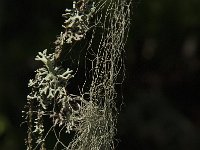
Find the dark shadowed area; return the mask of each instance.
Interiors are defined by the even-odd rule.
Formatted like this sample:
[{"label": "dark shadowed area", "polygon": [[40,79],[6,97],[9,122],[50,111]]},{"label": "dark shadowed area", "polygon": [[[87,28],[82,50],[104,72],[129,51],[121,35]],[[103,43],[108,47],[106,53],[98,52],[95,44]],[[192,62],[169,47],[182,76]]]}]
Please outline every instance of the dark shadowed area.
[{"label": "dark shadowed area", "polygon": [[[117,139],[118,143],[117,150],[200,150],[200,0],[136,0],[133,1],[132,18],[132,24],[126,48],[126,54],[125,58],[126,66],[126,77],[122,89],[124,102],[121,108],[117,127],[118,129]],[[47,48],[53,51],[53,43],[62,29],[61,25],[64,20],[61,16],[66,7],[70,7],[72,0],[12,0],[1,0],[0,3],[0,150],[21,150],[26,149],[24,145],[24,139],[26,136],[26,125],[19,126],[23,121],[21,112],[26,102],[26,96],[29,91],[27,85],[29,79],[34,77],[34,71],[40,64],[34,61],[34,58],[37,53]],[[80,52],[77,49],[75,54]],[[76,89],[79,85],[74,85]],[[120,95],[119,97],[119,106],[120,104]]]}]

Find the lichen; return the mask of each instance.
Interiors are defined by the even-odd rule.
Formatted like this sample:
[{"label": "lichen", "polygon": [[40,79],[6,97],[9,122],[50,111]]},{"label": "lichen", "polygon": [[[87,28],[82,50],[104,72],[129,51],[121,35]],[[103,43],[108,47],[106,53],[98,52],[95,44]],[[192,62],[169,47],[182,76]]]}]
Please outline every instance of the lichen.
[{"label": "lichen", "polygon": [[[54,53],[48,54],[47,48],[43,52],[39,52],[35,59],[43,64],[40,68],[35,71],[35,78],[29,80],[28,86],[31,90],[27,97],[27,103],[25,107],[24,116],[28,126],[26,143],[27,147],[27,150],[34,150],[38,149],[43,150],[50,149],[45,145],[49,133],[52,132],[56,138],[56,142],[53,150],[57,149],[59,144],[65,150],[114,150],[114,137],[116,133],[116,117],[117,113],[116,102],[115,102],[117,94],[115,88],[118,83],[117,80],[118,75],[123,69],[123,62],[122,55],[129,25],[130,7],[131,2],[126,2],[126,0],[113,0],[109,1],[99,0],[95,4],[93,0],[73,0],[73,9],[66,9],[63,15],[65,19],[63,26],[64,29],[57,38],[55,42],[55,49]],[[91,70],[90,70],[84,74],[89,76],[85,82],[88,86],[85,91],[84,86],[79,95],[73,94],[68,91],[68,86],[75,76],[75,74],[72,69],[63,67],[61,61],[62,50],[64,51],[63,45],[66,44],[70,47],[71,43],[75,43],[84,39],[85,35],[92,28],[92,37],[89,43],[86,56],[90,57],[91,65]],[[74,133],[73,139],[68,143],[63,142],[60,135],[64,131],[66,135],[68,134]],[[103,31],[99,33],[101,38],[94,38],[99,28]],[[49,118],[50,127],[45,126],[45,118]],[[96,14],[96,18],[91,25],[91,20]],[[80,85],[74,85],[74,87],[78,87]],[[56,129],[60,130],[57,133]]]}]

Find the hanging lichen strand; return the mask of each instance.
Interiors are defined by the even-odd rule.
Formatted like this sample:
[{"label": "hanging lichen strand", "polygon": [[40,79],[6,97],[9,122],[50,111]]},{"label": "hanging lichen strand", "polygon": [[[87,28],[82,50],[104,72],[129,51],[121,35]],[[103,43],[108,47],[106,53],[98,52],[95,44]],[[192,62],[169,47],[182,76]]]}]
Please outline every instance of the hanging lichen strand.
[{"label": "hanging lichen strand", "polygon": [[[36,70],[35,78],[30,80],[28,85],[31,89],[30,93],[27,97],[27,104],[25,107],[24,116],[28,126],[26,144],[28,150],[59,150],[63,149],[68,150],[110,150],[114,149],[114,138],[116,131],[115,127],[117,110],[115,102],[116,96],[115,87],[117,83],[118,74],[123,71],[123,62],[122,55],[124,48],[130,23],[130,3],[125,0],[101,0],[97,1],[89,0],[77,0],[73,2],[73,9],[67,9],[63,16],[65,19],[64,26],[64,31],[60,33],[55,42],[55,53],[47,54],[47,49],[40,53],[36,56],[35,60],[43,62],[43,66]],[[65,50],[63,47],[64,44],[70,44],[84,39],[88,30],[92,35],[87,50],[85,60],[89,57],[91,66],[86,66],[86,68],[91,68],[91,70],[85,69],[87,78],[83,86],[81,95],[75,95],[68,93],[67,89],[68,81],[75,76],[70,68],[65,69],[57,63]],[[50,134],[54,136],[57,142],[50,149],[47,145]],[[67,135],[73,133],[73,137],[71,142],[66,142]],[[47,126],[44,120],[47,119],[52,124]],[[89,86],[89,90],[85,90],[85,85]],[[63,138],[63,132],[65,135]]]}]

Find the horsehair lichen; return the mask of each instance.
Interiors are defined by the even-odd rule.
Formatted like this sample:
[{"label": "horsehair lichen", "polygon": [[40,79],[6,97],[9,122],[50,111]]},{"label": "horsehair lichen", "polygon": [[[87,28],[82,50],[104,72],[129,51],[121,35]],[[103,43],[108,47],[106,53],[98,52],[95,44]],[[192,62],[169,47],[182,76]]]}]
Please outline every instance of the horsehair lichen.
[{"label": "horsehair lichen", "polygon": [[[55,42],[55,53],[47,54],[47,49],[37,55],[35,60],[40,61],[44,64],[42,67],[36,70],[35,79],[31,79],[28,85],[31,89],[31,93],[27,97],[27,104],[25,107],[24,116],[28,126],[27,137],[26,142],[27,150],[34,150],[39,149],[44,150],[48,149],[85,150],[109,150],[114,149],[114,138],[116,131],[116,113],[117,111],[115,101],[117,95],[115,89],[118,75],[123,68],[123,62],[122,55],[127,36],[127,32],[129,28],[130,6],[131,2],[127,2],[126,0],[101,0],[97,1],[89,0],[73,0],[73,9],[67,9],[63,16],[65,20],[63,27],[65,31],[60,33]],[[76,95],[70,94],[67,90],[67,85],[69,80],[74,77],[73,71],[70,69],[65,69],[57,63],[62,55],[63,47],[64,44],[70,44],[82,40],[91,28],[92,33],[92,37],[88,45],[86,58],[91,57],[91,71],[86,72],[86,75],[90,75],[92,79],[86,80],[89,86],[89,90],[84,92],[84,84],[83,87],[83,93]],[[45,143],[51,131],[57,139],[54,148],[48,148]],[[61,134],[64,131],[71,134],[72,130],[75,134],[71,142],[67,143],[61,138]],[[52,125],[48,130],[44,122],[45,117],[51,119]],[[99,27],[102,32],[97,35],[101,38],[94,38],[97,34]],[[93,24],[91,22],[91,18],[94,18]],[[85,98],[85,95],[89,95],[89,98]],[[95,46],[97,41],[98,43],[98,47]],[[60,127],[59,131],[55,130]]]}]

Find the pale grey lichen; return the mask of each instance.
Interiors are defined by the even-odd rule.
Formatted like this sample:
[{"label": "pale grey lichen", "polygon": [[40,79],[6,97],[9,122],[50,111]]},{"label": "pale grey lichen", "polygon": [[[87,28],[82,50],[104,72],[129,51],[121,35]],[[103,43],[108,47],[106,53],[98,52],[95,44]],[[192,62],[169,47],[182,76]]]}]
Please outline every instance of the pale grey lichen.
[{"label": "pale grey lichen", "polygon": [[89,24],[89,20],[92,18],[93,14],[95,11],[95,7],[94,2],[90,4],[89,5],[89,1],[85,2],[87,1],[83,0],[82,5],[84,8],[84,9],[77,5],[81,2],[81,0],[79,1],[73,1],[73,8],[71,9],[66,9],[64,14],[62,15],[65,19],[64,24],[61,26],[64,28],[64,32],[61,32],[56,41],[54,42],[56,46],[55,48],[56,58],[59,57],[60,54],[62,50],[62,45],[63,47],[64,43],[70,44],[74,42],[74,41],[78,41],[82,39],[90,28]]},{"label": "pale grey lichen", "polygon": [[[35,142],[38,146],[45,142],[43,116],[49,116],[49,118],[52,118],[53,126],[60,126],[64,125],[66,132],[70,133],[70,131],[74,130],[75,126],[78,122],[78,117],[80,114],[79,108],[80,109],[79,105],[83,105],[84,100],[80,96],[72,95],[68,93],[66,87],[70,79],[73,78],[73,71],[68,68],[65,70],[54,66],[54,54],[47,54],[47,50],[42,51],[44,52],[39,52],[35,59],[35,60],[40,61],[43,63],[42,67],[36,70],[35,79],[30,79],[28,86],[32,89],[30,94],[27,97],[28,103],[27,107],[32,107],[32,110],[27,112],[27,117],[30,117],[30,112],[32,116],[33,115],[37,115],[35,119],[32,118],[30,123],[32,123],[35,125],[29,129],[33,132],[31,134],[36,136]],[[71,118],[76,115],[76,119]]]},{"label": "pale grey lichen", "polygon": [[87,11],[84,10],[86,9],[82,9],[78,7],[77,8],[77,3],[75,0],[73,3],[73,9],[67,9],[65,10],[65,14],[63,14],[63,16],[65,19],[64,25],[61,26],[66,29],[66,31],[65,33],[61,33],[61,35],[66,41],[66,43],[72,43],[74,39],[76,41],[77,41],[83,38],[86,32],[88,31],[89,27],[89,20],[92,16],[95,10],[95,7],[93,2],[91,6],[87,6]]},{"label": "pale grey lichen", "polygon": [[44,108],[45,108],[44,103],[42,97],[48,97],[46,98],[51,99],[55,98],[56,94],[61,97],[63,94],[67,94],[61,90],[60,89],[61,83],[65,83],[64,87],[65,87],[69,79],[73,77],[72,73],[73,71],[68,68],[65,70],[62,69],[62,70],[57,67],[55,67],[53,66],[54,62],[54,59],[53,54],[47,55],[47,50],[44,50],[42,54],[40,51],[38,55],[37,55],[35,60],[36,60],[40,61],[44,63],[44,65],[43,67],[36,70],[36,75],[34,80],[31,79],[29,82],[28,86],[34,89],[32,93],[28,95],[27,99],[33,99],[37,98],[40,102],[43,107]]}]

